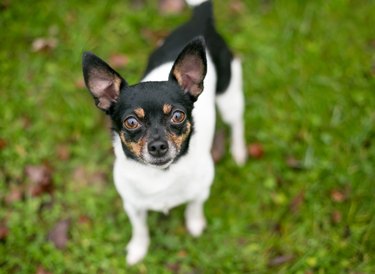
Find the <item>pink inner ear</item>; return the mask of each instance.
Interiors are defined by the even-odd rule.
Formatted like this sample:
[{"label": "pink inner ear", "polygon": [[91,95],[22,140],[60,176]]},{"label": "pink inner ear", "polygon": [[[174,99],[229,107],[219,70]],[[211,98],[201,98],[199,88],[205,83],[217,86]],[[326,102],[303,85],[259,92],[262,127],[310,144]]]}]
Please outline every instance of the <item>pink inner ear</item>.
[{"label": "pink inner ear", "polygon": [[117,78],[109,79],[111,78],[98,77],[94,78],[89,82],[89,87],[92,93],[97,99],[98,101],[97,106],[102,109],[107,109],[111,106],[112,102],[116,101],[119,95],[120,85],[121,80]]},{"label": "pink inner ear", "polygon": [[194,96],[198,96],[201,92],[203,88],[203,80],[204,76],[203,67],[204,65],[199,57],[192,55],[190,55],[183,58],[180,63],[176,66],[174,70],[174,74],[178,82],[184,91],[190,92]]}]

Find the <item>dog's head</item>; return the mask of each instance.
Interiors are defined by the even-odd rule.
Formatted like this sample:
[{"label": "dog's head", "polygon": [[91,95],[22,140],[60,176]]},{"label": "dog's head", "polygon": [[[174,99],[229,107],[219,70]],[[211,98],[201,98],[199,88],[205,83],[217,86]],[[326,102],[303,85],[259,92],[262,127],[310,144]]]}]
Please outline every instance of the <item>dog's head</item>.
[{"label": "dog's head", "polygon": [[207,68],[204,41],[198,38],[188,44],[178,56],[170,72],[169,81],[151,82],[142,82],[135,85],[128,85],[124,79],[106,63],[92,53],[86,52],[83,56],[83,73],[86,86],[92,95],[97,106],[111,117],[114,130],[119,134],[124,152],[126,156],[142,163],[162,168],[166,168],[187,152],[191,135],[193,131],[193,122],[192,115],[193,105],[203,90],[203,82]]}]

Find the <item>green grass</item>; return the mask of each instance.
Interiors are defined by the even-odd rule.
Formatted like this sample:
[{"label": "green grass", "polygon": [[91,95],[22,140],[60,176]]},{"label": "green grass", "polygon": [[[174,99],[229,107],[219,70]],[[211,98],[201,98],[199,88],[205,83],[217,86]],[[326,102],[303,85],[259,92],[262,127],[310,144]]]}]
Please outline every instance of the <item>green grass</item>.
[{"label": "green grass", "polygon": [[[246,138],[248,143],[261,143],[265,151],[264,158],[250,159],[244,168],[237,168],[228,154],[216,167],[216,176],[211,196],[206,205],[209,226],[201,239],[190,238],[183,225],[183,206],[173,210],[167,218],[160,214],[151,213],[149,219],[152,237],[150,251],[143,263],[131,268],[126,268],[123,249],[130,236],[130,226],[112,182],[111,169],[113,158],[108,127],[104,114],[96,109],[87,91],[76,85],[81,78],[81,55],[83,50],[91,50],[106,60],[114,53],[125,53],[129,59],[128,65],[120,71],[131,84],[139,79],[158,34],[167,32],[190,16],[188,8],[178,15],[160,15],[154,0],[140,10],[134,10],[127,1],[60,1],[55,3],[43,0],[28,4],[24,1],[3,1],[0,10],[0,137],[2,145],[0,151],[0,222],[8,227],[9,232],[0,243],[0,273],[36,273],[37,267],[57,273],[375,273],[375,95],[375,2],[362,0],[302,1],[215,1],[215,12],[219,30],[244,62],[246,101]],[[41,165],[51,167],[54,187],[53,193],[32,197],[26,190],[23,198],[13,202],[6,201],[14,187],[29,187],[31,183],[25,168]],[[46,237],[57,221],[70,219],[67,247],[62,250],[57,249]],[[41,37],[57,38],[57,47],[47,52],[33,52],[31,46],[34,40]],[[228,3],[244,3],[239,11],[228,8]],[[292,168],[287,158],[294,158],[302,168]],[[286,259],[278,265],[275,259]]]}]

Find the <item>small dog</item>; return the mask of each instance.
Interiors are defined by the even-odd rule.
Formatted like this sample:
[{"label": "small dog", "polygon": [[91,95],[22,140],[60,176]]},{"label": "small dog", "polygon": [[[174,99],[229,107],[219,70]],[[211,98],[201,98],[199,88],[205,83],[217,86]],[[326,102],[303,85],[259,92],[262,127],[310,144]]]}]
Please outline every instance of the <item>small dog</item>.
[{"label": "small dog", "polygon": [[123,200],[124,206],[132,226],[132,237],[127,246],[127,264],[132,265],[142,260],[147,252],[149,244],[149,236],[146,218],[148,210],[166,212],[179,204],[187,203],[185,214],[186,226],[191,235],[196,237],[200,236],[206,225],[203,209],[203,205],[208,197],[214,177],[214,164],[210,153],[215,129],[215,100],[223,119],[231,128],[231,152],[236,162],[241,165],[245,163],[247,157],[244,136],[244,125],[243,121],[244,101],[242,90],[242,74],[240,61],[235,58],[214,26],[212,2],[208,0],[186,0],[193,9],[192,18],[169,35],[162,45],[151,54],[145,73],[140,83],[131,85],[100,58],[89,52],[83,53],[83,74],[86,86],[93,97],[98,108],[104,111],[111,118],[113,126],[113,143],[116,159],[114,165],[114,183]]}]

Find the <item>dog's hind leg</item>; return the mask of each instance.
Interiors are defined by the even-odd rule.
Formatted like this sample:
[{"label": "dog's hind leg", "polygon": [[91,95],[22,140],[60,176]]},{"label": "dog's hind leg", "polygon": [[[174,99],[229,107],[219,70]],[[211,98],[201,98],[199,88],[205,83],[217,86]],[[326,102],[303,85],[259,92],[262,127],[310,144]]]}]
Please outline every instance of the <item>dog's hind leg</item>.
[{"label": "dog's hind leg", "polygon": [[247,152],[244,133],[244,119],[243,119],[245,104],[242,80],[242,71],[241,62],[238,58],[234,58],[231,62],[231,79],[228,87],[226,91],[216,97],[216,102],[223,121],[230,126],[231,132],[231,152],[234,159],[238,165],[242,165],[246,162],[247,156]]},{"label": "dog's hind leg", "polygon": [[143,259],[147,252],[149,244],[149,235],[147,225],[147,210],[140,210],[134,207],[128,203],[123,204],[126,211],[132,226],[132,235],[131,239],[126,248],[127,250],[127,255],[126,260],[128,265],[133,265],[137,263]]}]

